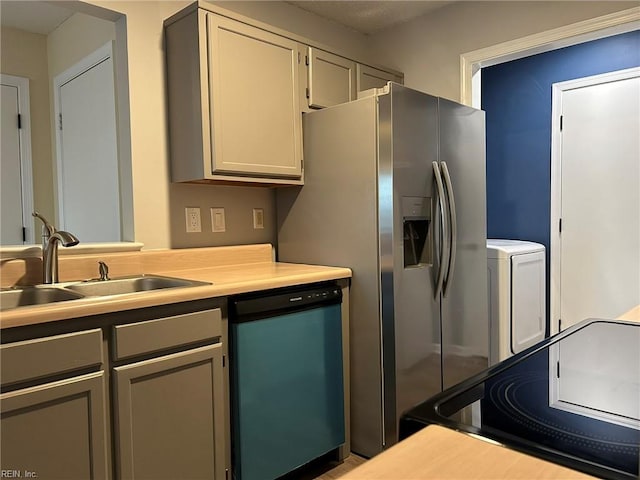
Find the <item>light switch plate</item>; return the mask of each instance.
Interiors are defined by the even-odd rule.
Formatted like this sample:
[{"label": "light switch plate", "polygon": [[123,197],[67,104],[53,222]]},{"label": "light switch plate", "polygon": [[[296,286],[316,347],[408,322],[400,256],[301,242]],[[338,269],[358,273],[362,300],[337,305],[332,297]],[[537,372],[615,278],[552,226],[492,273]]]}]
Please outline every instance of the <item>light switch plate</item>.
[{"label": "light switch plate", "polygon": [[201,226],[200,207],[185,207],[186,223],[186,232],[190,233],[194,233],[201,232]]},{"label": "light switch plate", "polygon": [[226,232],[226,224],[225,213],[224,208],[211,208],[210,211],[211,218],[212,232]]},{"label": "light switch plate", "polygon": [[253,211],[253,228],[256,229],[264,229],[264,210],[261,208],[254,208]]}]

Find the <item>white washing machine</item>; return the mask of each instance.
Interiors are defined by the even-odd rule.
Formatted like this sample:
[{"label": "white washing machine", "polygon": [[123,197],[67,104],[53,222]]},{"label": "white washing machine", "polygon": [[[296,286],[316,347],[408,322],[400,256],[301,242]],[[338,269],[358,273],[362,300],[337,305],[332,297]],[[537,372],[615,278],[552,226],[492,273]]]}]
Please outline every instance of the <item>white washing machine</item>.
[{"label": "white washing machine", "polygon": [[544,338],[546,318],[545,289],[545,247],[538,243],[516,240],[487,239],[489,310],[491,330],[490,364],[494,364],[533,345]]}]

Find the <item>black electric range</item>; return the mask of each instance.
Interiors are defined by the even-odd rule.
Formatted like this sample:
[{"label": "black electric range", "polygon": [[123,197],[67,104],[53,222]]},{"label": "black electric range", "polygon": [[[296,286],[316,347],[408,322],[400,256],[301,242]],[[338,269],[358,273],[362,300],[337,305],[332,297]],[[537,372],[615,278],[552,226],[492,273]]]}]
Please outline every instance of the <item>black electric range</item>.
[{"label": "black electric range", "polygon": [[405,438],[429,424],[438,424],[486,438],[506,446],[601,478],[620,479],[637,479],[639,475],[640,453],[640,324],[624,321],[588,319],[542,342],[431,398],[406,412],[400,420],[400,439]]}]

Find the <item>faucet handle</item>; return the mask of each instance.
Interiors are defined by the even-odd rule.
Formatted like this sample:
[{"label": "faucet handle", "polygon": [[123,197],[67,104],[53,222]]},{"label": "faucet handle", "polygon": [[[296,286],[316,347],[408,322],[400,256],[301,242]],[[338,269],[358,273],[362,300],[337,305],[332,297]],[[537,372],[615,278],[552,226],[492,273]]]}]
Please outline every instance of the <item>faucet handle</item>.
[{"label": "faucet handle", "polygon": [[105,262],[101,261],[99,261],[99,273],[100,277],[99,280],[101,281],[105,281],[110,280],[108,273],[109,271],[108,266]]}]

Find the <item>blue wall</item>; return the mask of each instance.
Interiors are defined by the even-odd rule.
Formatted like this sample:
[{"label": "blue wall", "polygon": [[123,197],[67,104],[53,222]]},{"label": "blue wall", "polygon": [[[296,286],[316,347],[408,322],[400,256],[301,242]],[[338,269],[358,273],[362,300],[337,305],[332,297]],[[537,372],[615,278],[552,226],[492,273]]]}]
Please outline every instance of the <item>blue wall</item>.
[{"label": "blue wall", "polygon": [[640,66],[640,31],[634,31],[532,56],[482,69],[482,109],[486,111],[487,139],[487,237],[529,240],[544,244],[547,250],[547,329],[549,320],[550,182],[551,176],[551,130],[552,84],[573,79]]}]

